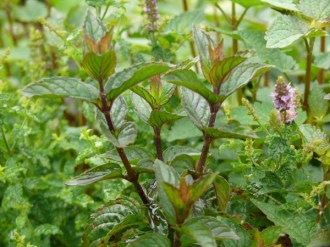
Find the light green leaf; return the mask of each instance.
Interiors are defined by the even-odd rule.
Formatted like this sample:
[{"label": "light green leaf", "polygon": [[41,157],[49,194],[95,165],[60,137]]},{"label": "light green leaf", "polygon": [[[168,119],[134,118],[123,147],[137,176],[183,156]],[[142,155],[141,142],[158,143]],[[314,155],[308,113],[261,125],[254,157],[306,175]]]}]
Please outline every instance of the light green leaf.
[{"label": "light green leaf", "polygon": [[[156,180],[159,185],[161,185],[165,182],[172,185],[176,187],[178,187],[180,179],[179,174],[171,167],[159,160],[155,160],[155,170]],[[171,225],[175,225],[176,221],[175,216],[175,212],[173,207],[172,204],[168,198],[164,189],[163,186],[158,186],[157,189],[158,189],[160,206],[162,209],[167,220]]]},{"label": "light green leaf", "polygon": [[211,103],[215,103],[219,101],[220,101],[220,97],[219,97],[212,92],[206,87],[204,85],[201,81],[197,76],[196,73],[190,70],[177,70],[173,72],[172,72],[165,76],[165,80],[176,85],[185,87],[199,94],[209,102]]},{"label": "light green leaf", "polygon": [[163,126],[165,124],[179,119],[185,116],[182,116],[178,115],[164,111],[157,110],[153,110],[151,113],[149,120],[148,118],[148,123],[153,127],[157,127],[159,128]]},{"label": "light green leaf", "polygon": [[209,120],[210,116],[210,110],[208,102],[202,97],[198,94],[190,90],[185,88],[181,88],[180,93],[182,100],[182,104],[189,117],[194,124],[195,125],[199,128],[202,129],[206,128],[208,125]]},{"label": "light green leaf", "polygon": [[128,111],[128,107],[123,97],[118,97],[113,103],[111,109],[110,114],[111,112],[111,119],[115,130],[119,130],[123,128],[123,126],[126,122],[126,116]]},{"label": "light green leaf", "polygon": [[86,16],[83,29],[85,34],[87,35],[96,43],[99,41],[106,35],[107,31],[106,27],[105,27],[100,19],[96,17],[89,11],[88,12]]},{"label": "light green leaf", "polygon": [[138,95],[142,98],[153,108],[157,106],[157,102],[155,98],[149,93],[149,91],[144,88],[139,86],[136,86],[130,89],[134,92],[134,93]]},{"label": "light green leaf", "polygon": [[219,175],[217,175],[213,183],[215,191],[217,201],[219,209],[221,212],[225,212],[226,210],[226,208],[230,198],[230,188],[229,184],[226,179]]},{"label": "light green leaf", "polygon": [[328,94],[324,96],[325,101],[326,100],[330,100],[330,94]]},{"label": "light green leaf", "polygon": [[132,242],[127,245],[129,247],[145,247],[149,246],[160,247],[171,247],[171,244],[168,238],[167,239],[164,235],[157,233],[148,233],[146,234],[145,234],[136,240]]},{"label": "light green leaf", "polygon": [[111,50],[107,52],[99,55],[95,53],[91,52],[88,53],[83,56],[82,65],[88,75],[92,78],[97,80],[98,81],[105,81],[110,75],[114,73],[115,68],[116,64],[116,56],[114,51],[112,50]]},{"label": "light green leaf", "polygon": [[24,6],[16,5],[12,5],[15,7],[14,10],[14,14],[17,19],[18,20],[24,22],[33,22],[38,21],[38,19],[43,17],[43,18],[47,17],[47,13],[48,13],[46,5],[42,2],[35,0],[28,0],[25,4]]},{"label": "light green leaf", "polygon": [[143,81],[148,79],[154,76],[159,75],[167,71],[171,68],[170,65],[163,63],[145,63],[132,66],[114,74],[109,78],[105,85],[105,91],[109,99],[112,100],[119,96],[122,93],[127,90]]},{"label": "light green leaf", "polygon": [[137,94],[133,93],[132,95],[131,93],[131,100],[134,108],[139,118],[144,122],[148,124],[148,121],[150,117],[152,111],[152,107],[149,105],[147,101]]},{"label": "light green leaf", "polygon": [[194,222],[186,225],[184,224],[180,230],[181,232],[181,241],[182,247],[185,247],[192,246],[195,244],[205,247],[217,247],[216,242],[211,230],[210,230],[208,226],[203,223],[198,222]]},{"label": "light green leaf", "polygon": [[330,52],[326,52],[315,56],[314,63],[315,66],[319,68],[328,69],[330,68]]},{"label": "light green leaf", "polygon": [[186,203],[182,200],[180,192],[176,187],[168,183],[164,182],[162,185],[163,189],[165,192],[166,196],[172,205],[174,209],[175,213],[175,217],[178,223],[183,221],[187,215],[189,210],[189,207],[191,207],[191,205],[186,205]]},{"label": "light green leaf", "polygon": [[241,5],[246,8],[259,5],[263,5],[262,4],[261,0],[234,0],[232,1]]},{"label": "light green leaf", "polygon": [[250,81],[266,72],[272,68],[272,66],[263,64],[255,63],[251,63],[247,61],[241,64],[235,68],[233,72],[231,73],[229,78],[221,85],[220,94],[221,96],[226,97],[227,97],[241,87],[245,85]]},{"label": "light green leaf", "polygon": [[287,71],[292,69],[296,66],[296,61],[292,57],[287,55],[279,49],[275,48],[271,49],[266,49],[266,42],[264,38],[264,33],[262,32],[251,30],[239,30],[239,34],[244,41],[248,46],[249,48],[253,48],[256,52],[256,55],[260,58],[262,62],[273,65],[278,69],[282,71]]},{"label": "light green leaf", "polygon": [[311,91],[308,99],[308,103],[310,108],[310,113],[313,118],[318,122],[322,121],[322,119],[326,116],[328,109],[328,103],[325,99],[324,101],[325,94],[318,84],[314,84]]},{"label": "light green leaf", "polygon": [[280,205],[278,206],[272,203],[266,203],[262,202],[252,199],[251,201],[266,215],[269,220],[273,221],[276,225],[281,226],[284,231],[289,234],[289,236],[293,238],[299,243],[306,246],[311,240],[313,236],[317,231],[318,228],[317,223],[313,217],[309,218],[307,214],[296,212],[291,212],[282,208]]},{"label": "light green leaf", "polygon": [[34,232],[36,236],[40,236],[44,235],[45,236],[57,235],[61,235],[64,233],[58,228],[60,227],[50,224],[44,224],[40,225],[34,229]]},{"label": "light green leaf", "polygon": [[164,29],[165,32],[172,32],[177,34],[190,32],[193,25],[199,23],[204,20],[203,19],[204,15],[204,9],[194,9],[196,10],[184,12],[170,20],[165,26]]},{"label": "light green leaf", "polygon": [[311,241],[307,246],[307,247],[311,247],[330,246],[330,230],[322,229],[321,229],[313,236]]},{"label": "light green leaf", "polygon": [[282,15],[276,18],[266,33],[265,40],[266,38],[266,48],[281,48],[286,47],[290,45],[294,42],[302,37],[309,32],[308,26],[301,20],[295,16],[286,15]]},{"label": "light green leaf", "polygon": [[182,155],[195,156],[199,156],[200,154],[200,152],[193,149],[189,147],[185,146],[170,146],[165,150],[163,154],[165,163],[170,163],[178,157]]},{"label": "light green leaf", "polygon": [[25,87],[22,91],[25,96],[29,97],[40,96],[45,97],[49,96],[62,97],[67,97],[76,98],[84,100],[91,102],[97,102],[98,96],[99,98],[99,93],[97,89],[93,86],[85,83],[80,80],[75,78],[63,77],[52,77],[48,78],[45,78],[38,81],[30,84]]},{"label": "light green leaf", "polygon": [[200,198],[210,186],[213,182],[215,179],[217,175],[216,173],[211,173],[213,174],[208,174],[204,175],[194,182],[189,190],[191,191],[191,196],[189,200],[190,201],[194,202]]},{"label": "light green leaf", "polygon": [[293,0],[261,0],[261,2],[270,4],[272,6],[276,8],[287,10],[294,11],[298,11],[298,10],[295,3],[294,4]]},{"label": "light green leaf", "polygon": [[252,138],[254,139],[259,137],[254,133],[255,132],[246,126],[243,126],[235,122],[236,123],[230,123],[226,125],[220,126],[222,127],[212,128],[207,128],[205,129],[205,133],[206,133],[212,137],[217,139],[218,138],[229,138],[242,139],[244,140],[248,138]]},{"label": "light green leaf", "polygon": [[66,185],[78,186],[82,186],[94,183],[100,181],[110,179],[118,178],[122,177],[122,170],[120,166],[118,164],[114,163],[109,163],[111,164],[104,164],[88,170],[71,180],[67,182],[66,181]]},{"label": "light green leaf", "polygon": [[175,85],[167,84],[167,83],[163,85],[163,89],[160,96],[158,101],[158,105],[160,105],[161,106],[166,104],[170,99],[173,95],[175,91],[176,87]]},{"label": "light green leaf", "polygon": [[319,20],[325,18],[329,18],[330,16],[330,2],[327,0],[300,0],[298,6],[297,4],[298,9],[302,12],[302,14],[309,17],[313,19]]}]

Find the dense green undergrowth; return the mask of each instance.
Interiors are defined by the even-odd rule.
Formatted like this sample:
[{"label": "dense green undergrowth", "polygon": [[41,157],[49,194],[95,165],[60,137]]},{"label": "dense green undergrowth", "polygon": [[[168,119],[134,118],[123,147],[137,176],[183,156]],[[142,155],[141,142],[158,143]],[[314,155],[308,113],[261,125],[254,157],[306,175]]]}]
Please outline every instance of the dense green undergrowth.
[{"label": "dense green undergrowth", "polygon": [[234,0],[230,1],[198,0],[187,1],[153,0],[138,1],[102,0],[70,1],[2,0],[0,7],[0,246],[69,246],[175,246],[232,247],[300,246],[319,247],[330,246],[330,206],[329,77],[330,59],[328,35],[330,19],[330,5],[328,0]]}]

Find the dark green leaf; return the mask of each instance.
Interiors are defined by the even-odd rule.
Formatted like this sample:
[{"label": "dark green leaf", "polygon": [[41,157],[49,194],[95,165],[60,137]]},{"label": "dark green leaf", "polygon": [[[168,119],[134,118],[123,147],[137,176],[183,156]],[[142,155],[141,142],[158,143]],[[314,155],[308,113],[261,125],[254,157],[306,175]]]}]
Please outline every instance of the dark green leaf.
[{"label": "dark green leaf", "polygon": [[93,52],[88,53],[83,56],[82,65],[88,75],[94,79],[98,81],[105,81],[114,72],[116,64],[116,56],[114,51],[112,50],[111,50],[107,52],[99,55]]},{"label": "dark green leaf", "polygon": [[191,205],[186,205],[186,203],[182,200],[180,192],[176,187],[168,183],[164,182],[162,185],[163,189],[165,192],[168,199],[171,203],[174,209],[177,221],[179,222],[183,222],[182,221],[186,215],[186,213]]},{"label": "dark green leaf", "polygon": [[142,64],[139,64],[125,69],[112,75],[108,80],[105,85],[105,91],[109,99],[112,100],[119,96],[120,94],[141,82],[150,78],[154,76],[159,75],[169,70],[170,66],[164,63],[146,63]]},{"label": "dark green leaf", "polygon": [[191,191],[191,196],[189,200],[193,202],[194,202],[200,198],[210,186],[213,182],[218,174],[214,173],[212,174],[210,174],[204,175],[197,180],[193,183],[189,190]]},{"label": "dark green leaf", "polygon": [[243,126],[239,124],[235,123],[229,123],[231,124],[224,125],[220,127],[214,128],[207,128],[206,127],[205,132],[214,138],[230,138],[243,139],[243,140],[247,138],[258,138],[258,136],[251,129],[246,126]]},{"label": "dark green leaf", "polygon": [[229,184],[226,179],[219,175],[217,175],[213,183],[215,191],[219,209],[221,212],[225,212],[230,198],[230,188]]},{"label": "dark green leaf", "polygon": [[118,178],[122,177],[122,171],[121,167],[117,164],[114,163],[102,165],[99,166],[88,170],[71,180],[65,183],[68,185],[76,185],[81,186],[91,184],[100,181],[110,179]]},{"label": "dark green leaf", "polygon": [[149,105],[147,101],[137,94],[133,94],[135,93],[131,94],[131,100],[134,108],[139,118],[144,122],[148,124],[148,121],[150,117],[152,111],[152,107]]},{"label": "dark green leaf", "polygon": [[170,146],[165,150],[163,154],[165,163],[170,163],[178,157],[182,155],[195,156],[199,156],[200,154],[200,152],[193,149],[189,147],[185,146]]},{"label": "dark green leaf", "polygon": [[195,244],[205,247],[217,247],[216,242],[211,230],[210,230],[208,226],[203,223],[201,223],[197,221],[187,225],[184,224],[180,231],[182,234],[181,241],[182,247],[185,247],[192,246]]},{"label": "dark green leaf", "polygon": [[179,119],[183,117],[183,116],[178,115],[174,114],[164,111],[157,110],[153,110],[148,121],[149,124],[153,127],[161,127],[165,124]]},{"label": "dark green leaf", "polygon": [[136,87],[131,88],[131,90],[142,98],[153,108],[157,106],[157,102],[153,96],[144,88],[139,86],[134,86]]},{"label": "dark green leaf", "polygon": [[[149,153],[142,147],[134,146],[129,146],[125,148],[124,148],[126,155],[129,161],[134,164],[141,160],[151,158]],[[106,158],[113,160],[117,162],[121,162],[121,159],[118,154],[116,149],[114,149],[102,155],[101,156],[101,157]]]},{"label": "dark green leaf", "polygon": [[118,97],[113,103],[111,109],[111,119],[115,130],[119,130],[123,128],[123,125],[127,122],[126,120],[126,116],[128,111],[128,107],[123,97]]},{"label": "dark green leaf", "polygon": [[169,239],[164,236],[164,235],[157,233],[148,233],[146,234],[145,234],[136,240],[132,242],[127,245],[129,247],[146,247],[150,246],[159,247],[170,247],[171,245]]},{"label": "dark green leaf", "polygon": [[96,102],[99,96],[98,90],[91,85],[85,83],[80,80],[75,78],[61,77],[52,77],[48,78],[44,78],[34,83],[27,85],[22,91],[25,96],[29,97],[40,96],[45,97],[49,96],[62,97],[69,97],[76,98],[84,100],[91,102]]}]

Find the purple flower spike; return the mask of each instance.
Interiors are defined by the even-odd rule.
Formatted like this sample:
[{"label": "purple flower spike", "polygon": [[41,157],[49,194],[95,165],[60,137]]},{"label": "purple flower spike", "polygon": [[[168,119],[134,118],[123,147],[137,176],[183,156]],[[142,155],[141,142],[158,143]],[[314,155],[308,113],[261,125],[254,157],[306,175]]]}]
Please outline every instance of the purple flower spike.
[{"label": "purple flower spike", "polygon": [[278,110],[279,114],[279,119],[285,123],[289,123],[293,122],[297,115],[296,112],[296,93],[295,89],[284,81],[283,77],[279,77],[277,81],[276,82],[275,89],[275,93],[272,93],[271,96],[273,99],[274,105],[277,110]]},{"label": "purple flower spike", "polygon": [[156,31],[158,26],[157,25],[157,21],[159,18],[160,17],[158,11],[157,5],[157,1],[155,0],[145,0],[145,6],[144,10],[147,15],[147,19],[148,19],[150,23],[147,26],[147,30],[152,31]]}]

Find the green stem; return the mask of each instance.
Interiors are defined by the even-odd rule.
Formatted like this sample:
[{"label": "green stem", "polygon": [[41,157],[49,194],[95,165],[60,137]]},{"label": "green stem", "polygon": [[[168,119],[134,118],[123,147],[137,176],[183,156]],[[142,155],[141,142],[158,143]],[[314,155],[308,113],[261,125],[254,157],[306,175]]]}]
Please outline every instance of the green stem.
[{"label": "green stem", "polygon": [[215,5],[220,11],[225,18],[228,23],[230,24],[231,23],[231,19],[230,18],[226,13],[217,2]]},{"label": "green stem", "polygon": [[[326,36],[322,36],[320,39],[320,52],[323,53],[326,51]],[[318,74],[318,80],[319,84],[323,84],[324,82],[324,69],[320,69],[320,70]],[[322,29],[325,30],[325,28]]]},{"label": "green stem", "polygon": [[304,41],[307,53],[306,60],[306,75],[305,84],[304,97],[304,101],[303,105],[304,109],[308,112],[308,100],[310,91],[311,77],[312,60],[313,54],[313,50],[314,42],[315,38],[310,38],[309,41],[305,38],[304,37]]},{"label": "green stem", "polygon": [[6,136],[4,132],[3,126],[1,126],[1,130],[3,139],[6,147],[9,154],[11,154],[11,150],[8,143]]}]

